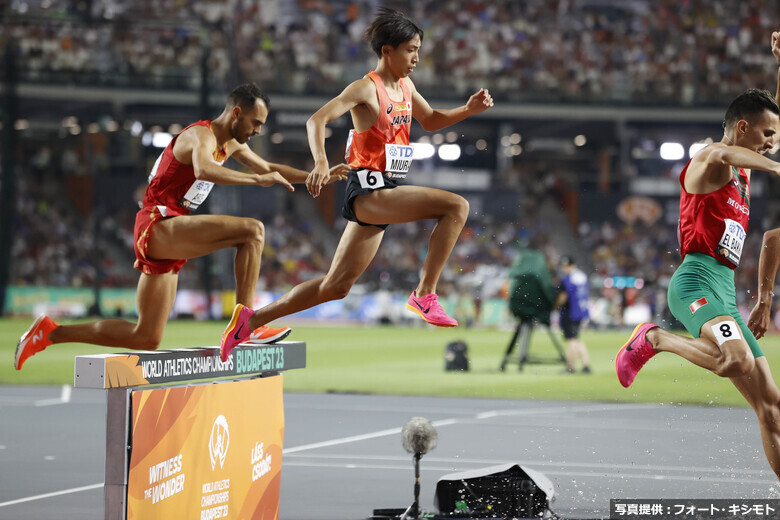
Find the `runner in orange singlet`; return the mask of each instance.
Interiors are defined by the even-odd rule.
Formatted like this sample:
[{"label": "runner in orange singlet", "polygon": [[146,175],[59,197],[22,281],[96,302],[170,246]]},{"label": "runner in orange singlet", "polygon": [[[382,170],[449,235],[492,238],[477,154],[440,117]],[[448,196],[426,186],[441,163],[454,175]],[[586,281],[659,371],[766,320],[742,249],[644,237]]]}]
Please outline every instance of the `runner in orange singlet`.
[{"label": "runner in orange singlet", "polygon": [[430,238],[428,254],[424,263],[420,282],[408,299],[407,307],[428,322],[438,326],[454,327],[458,323],[446,314],[437,301],[436,288],[441,272],[468,217],[469,207],[467,201],[459,195],[432,188],[398,184],[405,177],[411,163],[412,149],[409,145],[409,129],[412,116],[428,131],[436,131],[486,110],[494,104],[487,89],[482,89],[470,97],[465,105],[449,110],[433,109],[416,89],[409,76],[418,62],[424,32],[408,18],[397,11],[382,9],[366,31],[366,38],[379,58],[376,70],[347,86],[345,90],[315,113],[306,124],[315,166],[307,181],[308,190],[316,197],[328,179],[329,166],[325,150],[325,126],[349,111],[354,125],[347,151],[350,168],[343,214],[349,221],[342,236],[330,268],[325,276],[300,284],[278,300],[253,313],[251,309],[238,305],[222,339],[222,353],[224,357],[248,331],[276,319],[330,300],[344,298],[375,256],[387,224],[433,219],[437,224]]},{"label": "runner in orange singlet", "polygon": [[[269,163],[254,153],[247,144],[248,140],[259,133],[268,115],[268,100],[254,84],[243,84],[233,90],[221,115],[212,121],[202,120],[187,127],[173,139],[157,160],[149,177],[149,185],[135,223],[135,267],[141,271],[137,292],[138,323],[115,319],[61,326],[46,316],[40,316],[22,337],[17,345],[15,367],[20,369],[27,358],[55,343],[77,342],[139,350],[155,350],[159,345],[175,298],[179,271],[188,258],[199,257],[220,249],[235,247],[236,300],[247,305],[252,303],[258,278],[264,241],[264,225],[255,219],[221,215],[189,215],[205,200],[214,184],[257,185],[267,187],[277,183],[293,191],[292,182],[304,183],[309,173],[285,165]],[[289,334],[289,327],[277,329],[265,326],[247,334],[247,339],[259,343],[275,342]],[[328,171],[325,181],[330,182],[346,176],[347,165],[338,165]],[[231,156],[251,171],[244,173],[223,167],[222,163]]]}]

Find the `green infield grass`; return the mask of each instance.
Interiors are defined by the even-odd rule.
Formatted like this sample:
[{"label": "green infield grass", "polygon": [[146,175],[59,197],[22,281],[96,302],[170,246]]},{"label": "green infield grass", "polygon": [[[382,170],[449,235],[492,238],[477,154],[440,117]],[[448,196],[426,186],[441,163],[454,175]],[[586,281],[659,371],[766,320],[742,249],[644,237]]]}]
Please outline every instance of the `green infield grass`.
[{"label": "green infield grass", "polygon": [[[743,399],[730,382],[670,354],[662,354],[650,360],[630,389],[623,389],[617,381],[614,370],[614,355],[630,334],[630,330],[614,331],[585,330],[582,335],[591,355],[592,374],[564,374],[561,363],[526,364],[520,372],[516,364],[510,364],[503,373],[498,368],[512,331],[457,328],[453,329],[385,327],[327,326],[295,325],[292,335],[287,339],[307,342],[307,369],[289,371],[284,375],[286,392],[336,392],[552,400],[678,403],[731,406],[747,406]],[[76,344],[50,346],[47,350],[28,360],[23,370],[18,372],[13,369],[13,356],[18,339],[32,321],[28,319],[1,319],[0,324],[0,385],[72,384],[74,356],[120,350]],[[167,327],[162,348],[180,348],[216,345],[226,322],[171,321]],[[444,350],[447,343],[462,339],[468,346],[470,368],[469,372],[448,372],[444,370]],[[534,334],[529,352],[536,357],[554,358],[556,353],[545,332],[539,329]],[[780,374],[780,336],[775,335],[760,340],[774,374]]]}]

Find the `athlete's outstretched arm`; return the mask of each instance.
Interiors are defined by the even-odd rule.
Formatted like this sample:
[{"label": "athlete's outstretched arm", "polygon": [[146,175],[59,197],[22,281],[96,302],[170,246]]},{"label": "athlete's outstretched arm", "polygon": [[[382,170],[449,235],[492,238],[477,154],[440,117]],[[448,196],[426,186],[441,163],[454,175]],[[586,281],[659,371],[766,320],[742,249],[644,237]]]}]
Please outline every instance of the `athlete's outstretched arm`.
[{"label": "athlete's outstretched arm", "polygon": [[325,133],[326,125],[343,115],[358,105],[367,103],[372,95],[376,98],[376,91],[371,80],[363,78],[350,84],[337,96],[324,105],[307,120],[306,127],[309,146],[315,163],[314,168],[306,180],[307,189],[312,196],[317,197],[320,193],[321,187],[327,184],[330,173],[325,145]]},{"label": "athlete's outstretched arm", "polygon": [[775,99],[780,104],[780,31],[777,32],[773,32],[772,37],[772,47],[771,45],[772,52],[778,63],[778,70],[777,87]]},{"label": "athlete's outstretched arm", "polygon": [[780,263],[780,227],[764,233],[759,262],[758,287],[758,301],[750,313],[747,324],[757,339],[762,337],[769,327],[770,315],[774,294],[775,279]]},{"label": "athlete's outstretched arm", "polygon": [[421,125],[427,131],[436,131],[461,121],[468,117],[482,112],[493,106],[493,101],[492,97],[487,89],[481,89],[470,97],[466,104],[456,108],[450,109],[433,109],[423,97],[416,89],[410,80],[406,78],[412,92],[413,116]]},{"label": "athlete's outstretched arm", "polygon": [[738,168],[751,169],[749,170],[757,169],[780,175],[780,163],[772,160],[763,155],[741,146],[728,145],[721,143],[715,143],[707,147],[697,154],[696,159],[705,161],[709,164],[734,166]]},{"label": "athlete's outstretched arm", "polygon": [[[246,143],[239,146],[232,155],[237,161],[248,168],[255,173],[264,174],[275,172],[279,173],[290,183],[304,183],[310,173],[287,165],[268,162],[253,151]],[[327,182],[333,182],[344,178],[348,170],[348,166],[344,164],[340,164],[330,168],[330,176]]]},{"label": "athlete's outstretched arm", "polygon": [[217,147],[216,138],[210,130],[202,126],[192,126],[181,133],[177,139],[173,149],[174,156],[182,163],[192,165],[196,179],[212,182],[216,184],[235,185],[254,185],[269,186],[275,183],[281,183],[293,188],[278,172],[274,171],[266,173],[244,173],[224,167],[215,161],[213,157],[213,152]]}]

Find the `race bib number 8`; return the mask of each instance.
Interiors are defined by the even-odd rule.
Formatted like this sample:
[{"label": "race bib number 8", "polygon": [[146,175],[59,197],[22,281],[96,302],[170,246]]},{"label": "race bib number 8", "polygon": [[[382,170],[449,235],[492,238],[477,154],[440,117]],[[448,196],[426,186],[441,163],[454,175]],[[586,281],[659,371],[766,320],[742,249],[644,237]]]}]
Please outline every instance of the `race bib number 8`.
[{"label": "race bib number 8", "polygon": [[384,178],[382,173],[377,171],[363,170],[359,170],[356,172],[361,188],[376,189],[384,186]]},{"label": "race bib number 8", "polygon": [[741,339],[740,330],[735,321],[723,321],[718,323],[717,323],[711,327],[715,338],[719,346],[722,346],[727,341],[737,339]]},{"label": "race bib number 8", "polygon": [[725,258],[735,265],[739,264],[746,235],[744,228],[737,222],[730,219],[724,219],[725,228],[717,247],[717,254]]}]

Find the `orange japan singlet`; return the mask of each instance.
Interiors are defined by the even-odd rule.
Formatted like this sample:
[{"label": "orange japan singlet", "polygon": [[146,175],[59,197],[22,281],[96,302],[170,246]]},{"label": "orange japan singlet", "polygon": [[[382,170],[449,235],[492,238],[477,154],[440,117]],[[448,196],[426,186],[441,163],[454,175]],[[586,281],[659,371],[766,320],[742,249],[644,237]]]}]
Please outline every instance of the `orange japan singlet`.
[{"label": "orange japan singlet", "polygon": [[366,75],[375,83],[380,112],[374,124],[368,129],[362,132],[350,131],[347,144],[345,158],[351,168],[357,170],[366,169],[390,174],[393,178],[405,178],[412,161],[412,148],[409,143],[412,112],[411,91],[402,79],[400,83],[403,93],[403,101],[392,101],[379,75],[373,70]]}]

